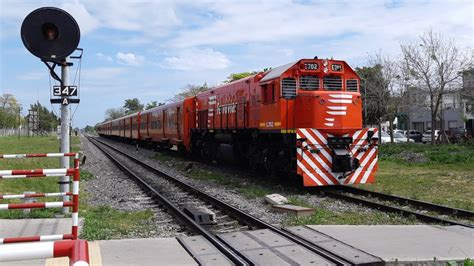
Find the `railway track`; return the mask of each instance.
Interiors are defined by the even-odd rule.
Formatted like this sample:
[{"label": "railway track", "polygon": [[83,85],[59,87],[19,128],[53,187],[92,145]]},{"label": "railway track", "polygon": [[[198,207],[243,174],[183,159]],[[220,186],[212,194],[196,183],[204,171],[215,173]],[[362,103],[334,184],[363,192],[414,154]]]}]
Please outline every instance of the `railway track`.
[{"label": "railway track", "polygon": [[[471,228],[474,228],[474,225],[468,222],[474,220],[474,212],[466,210],[445,206],[394,195],[370,191],[354,187],[346,186],[335,186],[323,191],[329,196],[376,209],[387,212],[396,213],[406,217],[414,217],[419,220],[430,223],[435,223],[447,225],[458,225]],[[456,220],[446,218],[440,216],[448,216]],[[426,214],[426,212],[436,213],[438,215],[432,214]],[[459,221],[456,219],[461,219],[464,221]]]},{"label": "railway track", "polygon": [[[91,137],[87,137],[89,141],[95,145],[113,162],[124,172],[138,182],[139,185],[148,193],[157,200],[180,220],[184,222],[190,229],[206,238],[212,244],[233,262],[237,265],[248,265],[252,263],[241,254],[237,252],[225,244],[216,234],[222,232],[257,229],[267,229],[312,252],[337,265],[349,265],[353,264],[342,256],[334,254],[324,248],[317,246],[312,243],[285,230],[272,225],[221,200],[182,181],[175,177],[161,171],[152,166],[133,157],[111,145],[96,138]],[[186,202],[193,202],[197,205],[202,205],[216,213],[216,223],[212,225],[201,225],[187,215],[182,209]],[[158,186],[146,176],[158,176],[167,181],[166,186]]]}]

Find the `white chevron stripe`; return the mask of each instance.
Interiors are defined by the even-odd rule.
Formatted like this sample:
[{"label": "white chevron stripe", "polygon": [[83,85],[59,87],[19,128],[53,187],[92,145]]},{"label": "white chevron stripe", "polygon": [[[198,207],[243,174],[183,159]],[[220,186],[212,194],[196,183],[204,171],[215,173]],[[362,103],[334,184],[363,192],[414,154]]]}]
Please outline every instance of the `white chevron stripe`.
[{"label": "white chevron stripe", "polygon": [[325,123],[323,124],[330,127],[334,126],[334,123]]},{"label": "white chevron stripe", "polygon": [[326,106],[331,110],[347,110],[347,106]]},{"label": "white chevron stripe", "polygon": [[376,158],[374,158],[368,169],[367,168],[366,172],[360,182],[361,183],[365,183],[370,175],[374,167],[378,160],[377,156]]},{"label": "white chevron stripe", "polygon": [[346,111],[326,111],[327,114],[334,115],[345,115],[347,114]]},{"label": "white chevron stripe", "polygon": [[339,98],[352,99],[352,95],[344,94],[329,94],[330,97],[335,98]]},{"label": "white chevron stripe", "polygon": [[316,183],[321,186],[322,184],[318,179],[313,176],[315,175],[312,175],[310,171],[307,170],[305,166],[304,166],[302,162],[298,161],[297,162],[298,167],[300,167],[303,171],[306,174]]},{"label": "white chevron stripe", "polygon": [[340,99],[329,99],[328,101],[332,103],[352,103],[352,100]]}]

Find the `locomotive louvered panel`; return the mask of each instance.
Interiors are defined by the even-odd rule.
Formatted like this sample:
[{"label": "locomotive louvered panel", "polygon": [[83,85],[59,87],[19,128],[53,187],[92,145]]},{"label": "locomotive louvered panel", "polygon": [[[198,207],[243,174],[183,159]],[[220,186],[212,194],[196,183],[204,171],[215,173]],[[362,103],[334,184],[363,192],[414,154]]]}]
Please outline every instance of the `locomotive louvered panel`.
[{"label": "locomotive louvered panel", "polygon": [[352,91],[357,92],[358,90],[358,81],[355,79],[349,79],[351,80],[346,80],[346,90],[348,91]]},{"label": "locomotive louvered panel", "polygon": [[327,76],[323,78],[323,85],[325,90],[334,91],[342,90],[342,81],[341,77],[335,76]]},{"label": "locomotive louvered panel", "polygon": [[292,99],[296,97],[296,80],[293,78],[284,78],[281,83],[282,91],[282,97],[286,99]]},{"label": "locomotive louvered panel", "polygon": [[303,90],[318,90],[320,87],[319,78],[316,76],[310,75],[306,75],[304,76],[300,76],[300,88]]}]

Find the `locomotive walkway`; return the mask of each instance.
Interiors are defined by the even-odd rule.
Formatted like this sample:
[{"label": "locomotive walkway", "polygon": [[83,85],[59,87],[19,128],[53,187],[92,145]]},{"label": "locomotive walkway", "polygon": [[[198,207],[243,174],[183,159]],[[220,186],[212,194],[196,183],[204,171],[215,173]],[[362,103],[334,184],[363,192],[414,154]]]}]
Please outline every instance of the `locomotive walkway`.
[{"label": "locomotive walkway", "polygon": [[[336,225],[310,225],[285,228],[290,232],[304,237],[310,242],[314,242],[338,249],[345,249],[348,257],[355,255],[350,251],[359,250],[365,253],[367,257],[360,257],[356,264],[363,264],[368,257],[379,257],[386,263],[419,263],[456,261],[461,262],[466,258],[474,258],[474,229],[460,226],[398,225],[364,226]],[[232,265],[227,259],[201,236],[179,238],[132,239],[97,241],[89,243],[90,265],[198,265],[197,261],[203,265]],[[295,263],[294,258],[301,264],[312,264],[323,263],[304,253],[300,253],[288,243],[282,242],[278,243],[272,234],[259,237],[262,230],[238,232],[239,236],[234,238],[231,234],[221,234],[220,237],[228,244],[238,250],[243,250],[257,265],[289,265]],[[34,231],[40,234],[58,234],[70,224],[70,219],[43,219],[23,220],[0,220],[0,232],[15,235],[27,235]],[[57,259],[8,262],[2,262],[1,265],[68,265],[68,258],[55,258]],[[348,249],[345,245],[353,248]]]}]

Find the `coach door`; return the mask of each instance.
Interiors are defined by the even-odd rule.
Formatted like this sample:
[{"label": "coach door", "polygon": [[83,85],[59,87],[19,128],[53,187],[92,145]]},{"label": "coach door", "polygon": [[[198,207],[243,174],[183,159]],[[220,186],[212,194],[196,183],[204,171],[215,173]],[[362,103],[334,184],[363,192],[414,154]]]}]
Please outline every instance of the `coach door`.
[{"label": "coach door", "polygon": [[181,122],[180,124],[181,118],[181,108],[179,107],[177,107],[176,118],[176,127],[178,139],[181,140]]}]

